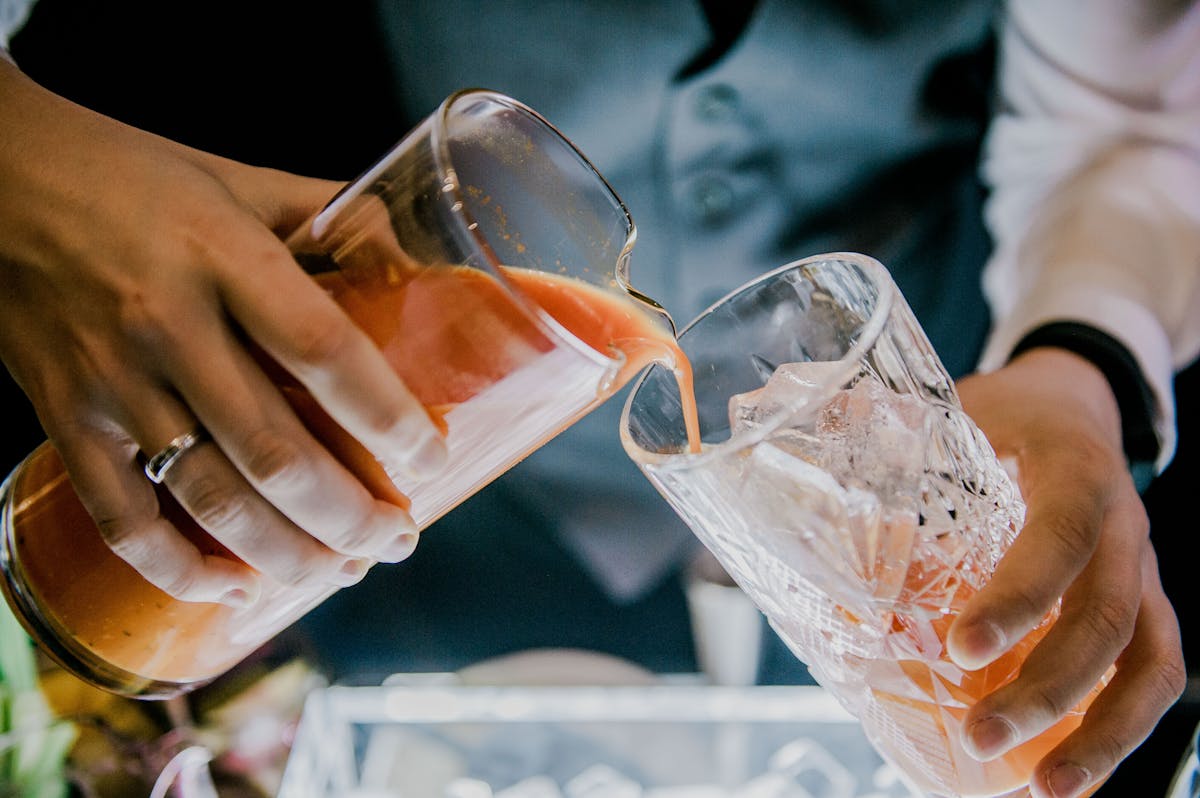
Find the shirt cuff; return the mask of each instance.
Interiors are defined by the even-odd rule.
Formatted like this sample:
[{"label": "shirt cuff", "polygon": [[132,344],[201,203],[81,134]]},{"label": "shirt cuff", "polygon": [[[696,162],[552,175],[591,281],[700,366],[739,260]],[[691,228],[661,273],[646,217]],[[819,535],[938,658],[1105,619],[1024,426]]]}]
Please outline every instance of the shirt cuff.
[{"label": "shirt cuff", "polygon": [[1061,322],[1070,322],[1091,328],[1118,342],[1131,356],[1150,393],[1152,426],[1158,442],[1158,451],[1154,464],[1154,473],[1160,473],[1173,458],[1176,442],[1172,355],[1170,342],[1157,319],[1150,311],[1133,300],[1104,291],[1080,286],[1070,292],[1042,292],[1040,301],[1036,294],[1022,304],[1021,312],[1013,314],[999,323],[990,336],[979,366],[981,372],[994,371],[1009,362],[1015,348],[1030,332],[1044,326]]},{"label": "shirt cuff", "polygon": [[1043,347],[1053,347],[1070,351],[1088,360],[1102,372],[1109,384],[1117,403],[1122,427],[1122,444],[1132,476],[1139,492],[1147,488],[1155,475],[1160,443],[1154,427],[1156,403],[1155,397],[1134,356],[1122,343],[1101,330],[1078,322],[1062,321],[1043,325],[1024,336],[1013,349],[1010,359],[1032,349]]}]

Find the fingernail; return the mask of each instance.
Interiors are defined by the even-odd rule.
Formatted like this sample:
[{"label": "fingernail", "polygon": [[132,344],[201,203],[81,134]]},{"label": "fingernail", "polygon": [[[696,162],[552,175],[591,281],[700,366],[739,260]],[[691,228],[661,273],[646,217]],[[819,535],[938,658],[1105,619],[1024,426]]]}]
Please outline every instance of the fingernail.
[{"label": "fingernail", "polygon": [[1046,778],[1046,782],[1054,798],[1071,798],[1079,794],[1090,781],[1090,776],[1087,771],[1074,764],[1065,764],[1055,767]]},{"label": "fingernail", "polygon": [[408,558],[415,549],[419,537],[417,533],[403,533],[395,538],[382,549],[380,556],[381,561],[395,563]]},{"label": "fingernail", "polygon": [[249,592],[240,588],[236,588],[228,591],[220,596],[218,600],[221,603],[234,608],[242,608],[248,606],[251,602],[251,596]]},{"label": "fingernail", "polygon": [[441,470],[446,464],[448,457],[448,452],[444,440],[439,436],[434,435],[427,438],[413,454],[409,461],[410,468],[419,476],[431,476]]},{"label": "fingernail", "polygon": [[972,757],[979,761],[987,761],[1004,753],[1015,743],[1017,736],[1015,728],[1006,719],[999,717],[991,717],[977,721],[970,726],[965,742],[965,746]]},{"label": "fingernail", "polygon": [[345,586],[355,584],[363,578],[367,572],[371,564],[370,560],[363,558],[356,558],[346,560],[338,571],[340,577],[337,581]]},{"label": "fingernail", "polygon": [[993,661],[1004,649],[1005,637],[997,625],[988,621],[978,621],[959,630],[951,637],[950,654],[954,662],[967,671],[980,669]]}]

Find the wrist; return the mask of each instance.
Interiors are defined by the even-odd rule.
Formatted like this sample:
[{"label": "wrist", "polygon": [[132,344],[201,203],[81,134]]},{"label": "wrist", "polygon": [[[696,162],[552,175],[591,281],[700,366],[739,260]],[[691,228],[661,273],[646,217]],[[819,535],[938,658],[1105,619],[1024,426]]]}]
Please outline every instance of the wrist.
[{"label": "wrist", "polygon": [[1090,365],[1094,373],[1104,381],[1109,405],[1115,409],[1118,438],[1129,468],[1139,491],[1147,487],[1155,472],[1155,461],[1160,451],[1160,442],[1155,431],[1156,405],[1153,394],[1135,358],[1125,346],[1111,336],[1091,326],[1073,322],[1054,322],[1040,327],[1027,334],[1014,348],[1010,359],[1015,360],[1037,352],[1055,351]]}]

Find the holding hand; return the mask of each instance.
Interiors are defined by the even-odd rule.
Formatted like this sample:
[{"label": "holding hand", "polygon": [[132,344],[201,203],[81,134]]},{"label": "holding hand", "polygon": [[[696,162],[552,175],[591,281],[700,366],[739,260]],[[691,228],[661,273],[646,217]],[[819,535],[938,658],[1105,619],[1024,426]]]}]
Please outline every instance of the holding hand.
[{"label": "holding hand", "polygon": [[[339,185],[250,167],[184,147],[80,108],[40,88],[7,62],[0,62],[0,299],[0,357],[32,401],[80,496],[110,546],[150,581],[178,599],[246,604],[255,599],[258,572],[284,584],[356,582],[372,560],[400,561],[412,551],[418,535],[405,510],[375,496],[309,433],[254,357],[259,349],[294,376],[338,424],[388,465],[421,473],[438,468],[446,455],[442,436],[372,343],[298,266],[279,238],[318,210]],[[161,515],[145,459],[186,510],[212,535],[251,567],[202,554]]]},{"label": "holding hand", "polygon": [[1182,692],[1186,678],[1177,619],[1160,582],[1146,514],[1125,464],[1117,406],[1104,375],[1086,359],[1064,350],[1042,347],[1026,352],[995,373],[964,378],[958,387],[962,402],[1002,458],[1015,457],[1027,510],[1025,526],[988,584],[955,621],[947,643],[957,664],[970,670],[987,664],[1029,632],[1062,597],[1061,617],[1025,661],[1018,678],[974,705],[964,724],[967,746],[981,759],[992,759],[1050,727],[1078,703],[1115,662],[1116,674],[1088,710],[1079,728],[1039,762],[1030,784],[1036,798],[1075,796],[1100,783],[1149,733]]}]

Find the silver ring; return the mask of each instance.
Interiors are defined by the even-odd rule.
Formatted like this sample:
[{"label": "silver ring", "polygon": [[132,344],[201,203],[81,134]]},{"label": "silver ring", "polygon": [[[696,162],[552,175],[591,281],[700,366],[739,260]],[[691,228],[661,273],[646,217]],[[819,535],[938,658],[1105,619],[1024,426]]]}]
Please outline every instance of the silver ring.
[{"label": "silver ring", "polygon": [[197,429],[183,434],[175,438],[161,450],[148,459],[144,467],[145,474],[153,483],[158,484],[162,483],[171,467],[186,453],[193,447],[209,437],[203,429]]}]

